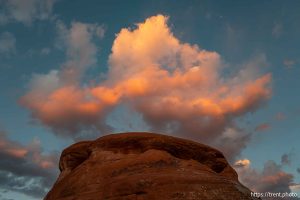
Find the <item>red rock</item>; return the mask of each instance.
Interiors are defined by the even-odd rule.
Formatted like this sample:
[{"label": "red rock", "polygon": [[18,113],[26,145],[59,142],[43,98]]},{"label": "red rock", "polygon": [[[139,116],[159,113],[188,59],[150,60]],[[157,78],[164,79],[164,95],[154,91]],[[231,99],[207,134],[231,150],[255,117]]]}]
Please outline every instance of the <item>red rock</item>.
[{"label": "red rock", "polygon": [[59,165],[61,173],[58,179],[45,198],[45,200],[189,200],[226,200],[231,199],[235,200],[252,199],[250,195],[250,190],[239,183],[237,174],[234,169],[230,166],[221,152],[208,146],[191,141],[164,135],[149,133],[124,133],[120,134],[114,134],[105,136],[93,141],[80,142],[69,147],[62,152]]}]

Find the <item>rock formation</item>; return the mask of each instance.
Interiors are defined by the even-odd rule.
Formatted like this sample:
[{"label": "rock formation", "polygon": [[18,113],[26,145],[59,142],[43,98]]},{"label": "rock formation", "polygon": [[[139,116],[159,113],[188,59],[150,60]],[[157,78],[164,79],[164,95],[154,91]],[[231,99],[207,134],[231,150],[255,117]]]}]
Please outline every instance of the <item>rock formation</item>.
[{"label": "rock formation", "polygon": [[93,141],[80,142],[70,146],[63,151],[61,156],[59,166],[61,173],[58,179],[44,200],[197,200],[244,200],[253,199],[250,195],[250,190],[239,183],[237,174],[234,169],[230,166],[221,152],[208,146],[191,141],[164,135],[149,133],[124,133],[120,134],[114,134],[105,136]]}]

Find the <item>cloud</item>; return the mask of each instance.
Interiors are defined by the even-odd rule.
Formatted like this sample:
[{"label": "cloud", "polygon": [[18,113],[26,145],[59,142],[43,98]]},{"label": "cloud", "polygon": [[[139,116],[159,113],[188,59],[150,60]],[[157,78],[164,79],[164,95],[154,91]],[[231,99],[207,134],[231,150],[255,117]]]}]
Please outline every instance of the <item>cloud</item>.
[{"label": "cloud", "polygon": [[283,27],[282,23],[276,22],[273,27],[272,30],[272,36],[276,38],[279,38],[283,33]]},{"label": "cloud", "polygon": [[56,0],[0,0],[1,6],[2,4],[2,8],[0,11],[0,24],[5,24],[10,22],[14,22],[14,21],[23,23],[27,25],[31,24],[33,20],[43,20],[48,19],[50,18],[52,14],[52,10]]},{"label": "cloud", "polygon": [[4,32],[0,34],[0,55],[3,54],[3,55],[8,56],[16,52],[16,39],[13,34],[12,34],[8,32]]},{"label": "cloud", "polygon": [[[234,163],[235,158],[239,156],[241,152],[247,145],[251,138],[252,134],[253,133],[248,133],[243,130],[242,129],[235,126],[236,127],[232,126],[231,127],[227,127],[223,133],[218,136],[215,140],[210,142],[210,146],[211,145],[217,148],[223,152],[227,159],[230,163]],[[236,145],[231,145],[234,144]]]},{"label": "cloud", "polygon": [[287,154],[283,154],[281,157],[281,164],[284,165],[290,165],[291,163],[291,157],[290,159],[291,155]]},{"label": "cloud", "polygon": [[294,60],[289,59],[285,59],[283,62],[283,66],[284,65],[286,69],[290,69],[294,67],[296,63],[296,61]]},{"label": "cloud", "polygon": [[0,158],[1,156],[0,165],[0,188],[10,191],[16,191],[30,196],[42,198],[52,185],[53,184],[58,173],[57,168],[58,158],[58,154],[54,152],[47,154],[43,153],[39,143],[36,139],[30,144],[26,146],[8,139],[2,131],[0,134]]},{"label": "cloud", "polygon": [[275,119],[278,121],[281,121],[286,119],[286,115],[284,113],[280,112],[279,112],[275,115]]},{"label": "cloud", "polygon": [[234,163],[234,167],[237,168],[243,167],[248,168],[249,167],[251,162],[249,161],[251,160],[245,159],[241,159],[243,160],[239,160]]},{"label": "cloud", "polygon": [[44,48],[42,48],[40,54],[43,55],[49,55],[51,51],[51,49],[46,47]]},{"label": "cloud", "polygon": [[[143,23],[139,24],[136,30],[127,29],[122,29],[115,39],[112,49],[112,53],[109,58],[110,68],[108,82],[115,86],[111,89],[120,94],[120,101],[126,101],[138,112],[142,114],[144,120],[155,130],[164,130],[185,133],[190,133],[204,140],[211,139],[223,132],[232,119],[256,108],[263,101],[269,97],[270,91],[267,86],[270,80],[270,75],[259,76],[255,71],[254,67],[249,64],[232,77],[228,78],[222,77],[221,69],[223,64],[219,53],[207,51],[195,45],[180,42],[173,34],[167,25],[167,17],[159,15],[148,19]],[[126,88],[121,90],[118,88]]]},{"label": "cloud", "polygon": [[[282,165],[280,165],[269,159],[264,165],[263,169],[259,170],[255,169],[248,165],[241,166],[243,164],[236,165],[234,166],[237,171],[239,175],[239,180],[245,185],[255,192],[272,192],[274,193],[279,192],[283,193],[288,192],[292,192],[290,187],[294,185],[294,176],[291,174],[286,172],[282,169]],[[241,163],[241,161],[237,161],[237,163]]]},{"label": "cloud", "polygon": [[255,129],[255,131],[266,131],[270,129],[271,129],[271,125],[268,123],[261,123],[263,124],[259,124]]},{"label": "cloud", "polygon": [[90,67],[96,63],[96,58],[97,48],[92,42],[93,37],[103,37],[104,32],[99,35],[100,29],[104,28],[96,24],[88,24],[77,22],[73,22],[69,28],[65,26],[62,22],[57,22],[57,26],[59,41],[66,50],[67,60],[62,65],[60,70],[52,70],[47,74],[34,74],[30,83],[30,92],[21,99],[21,104],[32,110],[32,115],[35,119],[39,119],[44,124],[51,128],[55,133],[58,132],[64,135],[76,134],[85,128],[84,124],[97,130],[108,126],[102,124],[101,117],[105,109],[105,104],[95,100],[89,88],[84,88],[80,87],[80,82],[85,71]]},{"label": "cloud", "polygon": [[293,193],[297,193],[298,197],[297,199],[299,199],[300,193],[300,184],[292,184],[290,187],[290,188]]},{"label": "cloud", "polygon": [[94,37],[102,38],[104,35],[104,27],[97,24],[92,24],[77,22],[72,22],[70,28],[66,27],[65,24],[58,20],[57,25],[57,30],[59,39],[58,42],[64,45],[66,49],[67,60],[62,66],[62,78],[66,84],[75,83],[75,85],[79,81],[86,69],[95,64],[97,60],[96,57],[97,49],[96,45],[92,41]]},{"label": "cloud", "polygon": [[[135,111],[152,130],[162,132],[168,132],[195,139],[223,148],[230,154],[238,155],[241,149],[245,147],[251,135],[238,128],[234,120],[256,110],[266,102],[271,96],[271,75],[267,73],[261,73],[260,68],[266,65],[266,56],[260,55],[241,65],[240,70],[230,75],[225,75],[224,71],[226,65],[217,52],[206,50],[198,46],[183,42],[174,36],[167,23],[168,17],[161,15],[146,18],[144,23],[139,23],[133,28],[124,28],[116,35],[108,61],[109,68],[104,81],[91,83],[82,83],[82,77],[87,69],[95,62],[96,48],[92,41],[97,32],[95,26],[81,23],[73,23],[69,29],[65,25],[58,23],[60,37],[67,48],[67,60],[62,66],[60,70],[53,70],[45,75],[34,75],[30,85],[30,90],[22,99],[23,105],[31,110],[33,117],[54,130],[57,135],[76,137],[84,132],[110,130],[106,122],[109,114],[121,105],[126,106]],[[238,142],[237,147],[232,147],[232,142]]]}]

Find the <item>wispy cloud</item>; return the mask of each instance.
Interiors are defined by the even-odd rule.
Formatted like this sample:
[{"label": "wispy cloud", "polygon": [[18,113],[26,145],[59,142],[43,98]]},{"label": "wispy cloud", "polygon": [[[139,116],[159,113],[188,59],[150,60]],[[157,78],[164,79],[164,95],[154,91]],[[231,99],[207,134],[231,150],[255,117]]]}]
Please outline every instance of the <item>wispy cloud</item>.
[{"label": "wispy cloud", "polygon": [[46,55],[50,54],[51,50],[50,48],[44,47],[46,48],[42,48],[40,52],[41,55]]},{"label": "wispy cloud", "polygon": [[266,131],[270,129],[271,129],[271,125],[268,123],[261,123],[263,124],[259,124],[255,129],[255,131]]},{"label": "wispy cloud", "polygon": [[275,119],[278,121],[281,121],[286,119],[286,115],[284,113],[280,112],[279,112],[275,115]]},{"label": "wispy cloud", "polygon": [[15,53],[16,51],[16,39],[12,33],[8,32],[4,32],[0,34],[0,56],[3,55],[8,56]]},{"label": "wispy cloud", "polygon": [[97,48],[91,40],[96,37],[101,39],[104,34],[104,28],[96,24],[89,24],[77,22],[73,22],[69,28],[59,20],[57,24],[58,40],[61,48],[66,49],[67,60],[62,65],[60,70],[53,70],[46,74],[34,74],[30,83],[31,90],[22,100],[22,104],[31,109],[33,117],[38,119],[43,123],[53,129],[55,133],[59,132],[68,135],[76,135],[86,125],[95,126],[98,128],[102,127],[101,117],[103,109],[103,105],[92,98],[89,89],[80,88],[80,82],[86,70],[97,62],[96,58]]},{"label": "wispy cloud", "polygon": [[278,38],[283,34],[283,27],[282,23],[278,22],[276,22],[276,24],[275,22],[272,30],[272,33],[273,37]]},{"label": "wispy cloud", "polygon": [[51,17],[54,4],[57,0],[0,0],[0,4],[2,5],[0,12],[0,25],[5,24],[11,22],[19,22],[23,23],[27,25],[31,24],[34,20],[43,20],[48,19]]},{"label": "wispy cloud", "polygon": [[286,59],[283,61],[283,65],[284,65],[286,69],[290,69],[294,67],[296,63],[296,61],[291,59]]}]

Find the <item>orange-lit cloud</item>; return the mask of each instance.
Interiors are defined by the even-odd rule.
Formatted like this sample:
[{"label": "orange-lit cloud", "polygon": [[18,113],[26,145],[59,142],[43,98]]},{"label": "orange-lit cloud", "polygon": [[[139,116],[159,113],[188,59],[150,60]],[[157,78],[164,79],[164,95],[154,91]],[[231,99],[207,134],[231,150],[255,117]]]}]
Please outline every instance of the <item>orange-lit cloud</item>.
[{"label": "orange-lit cloud", "polygon": [[250,163],[251,163],[249,159],[243,159],[239,160],[234,163],[234,167],[238,168],[243,167],[249,167]]},{"label": "orange-lit cloud", "polygon": [[10,149],[5,149],[6,152],[11,155],[17,157],[23,157],[29,152],[25,149],[20,149],[12,148],[8,148]]},{"label": "orange-lit cloud", "polygon": [[39,142],[35,140],[30,144],[26,146],[12,141],[7,138],[6,137],[1,131],[0,133],[0,145],[1,149],[0,154],[16,159],[23,159],[30,160],[31,164],[36,165],[42,167],[54,168],[56,165],[56,158],[52,155],[43,155],[42,152]]},{"label": "orange-lit cloud", "polygon": [[55,180],[58,172],[57,170],[58,162],[58,153],[53,152],[49,153],[44,153],[42,149],[38,140],[35,140],[28,145],[24,145],[17,142],[13,141],[6,137],[6,134],[0,130],[0,180],[0,188],[5,189],[9,191],[14,191],[26,194],[35,197],[40,198],[45,195],[45,191],[46,191],[51,187]]},{"label": "orange-lit cloud", "polygon": [[[85,70],[95,58],[91,39],[94,34],[94,29],[84,28],[84,24],[80,24],[79,28],[72,27],[68,30],[62,28],[69,39],[76,31],[81,31],[85,42],[81,46],[88,49],[87,54],[80,53],[75,64],[83,64],[83,68],[70,65],[63,65],[61,71],[52,71],[46,75],[36,75],[32,81],[31,89],[22,99],[22,104],[31,110],[33,117],[59,134],[75,136],[80,132],[90,129],[102,130],[108,127],[106,123],[108,114],[122,104],[131,108],[141,115],[142,119],[154,130],[164,132],[181,133],[188,137],[197,138],[203,141],[218,145],[227,141],[242,141],[239,148],[244,148],[249,135],[239,136],[226,135],[229,129],[234,130],[234,119],[259,108],[271,95],[271,74],[261,74],[259,68],[265,64],[265,58],[261,56],[243,65],[240,70],[230,76],[225,76],[223,72],[225,64],[218,52],[208,51],[198,46],[183,42],[174,36],[168,25],[168,17],[160,15],[147,18],[143,23],[137,24],[136,28],[124,28],[117,34],[112,47],[112,52],[109,57],[109,69],[105,80],[95,85],[82,85],[80,81],[72,79],[72,73],[66,73],[74,68],[76,76]],[[68,43],[68,52],[72,52],[79,45],[73,45],[77,40],[66,39]],[[41,83],[43,79],[47,81],[48,85]],[[238,152],[231,148],[227,149],[231,152]],[[65,80],[74,80],[66,83]]]}]

